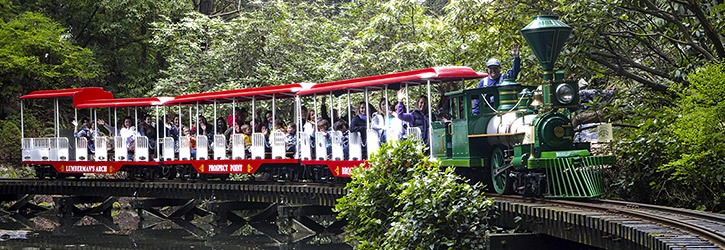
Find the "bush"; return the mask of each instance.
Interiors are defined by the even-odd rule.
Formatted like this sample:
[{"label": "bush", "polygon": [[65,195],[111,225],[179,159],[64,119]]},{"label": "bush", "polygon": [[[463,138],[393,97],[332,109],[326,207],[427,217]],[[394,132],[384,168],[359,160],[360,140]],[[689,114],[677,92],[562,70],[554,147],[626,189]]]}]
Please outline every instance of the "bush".
[{"label": "bush", "polygon": [[623,131],[620,142],[616,145],[619,162],[613,172],[612,189],[617,196],[629,200],[673,206],[725,212],[725,153],[725,97],[725,63],[710,63],[689,76],[690,85],[686,87],[672,87],[673,92],[679,93],[679,97],[669,102],[661,102],[666,98],[639,98],[639,107],[632,109],[630,114],[635,120],[640,120],[640,128],[630,131]]},{"label": "bush", "polygon": [[21,131],[18,125],[15,124],[15,121],[11,120],[0,120],[0,161],[3,162],[9,163],[13,165],[20,165],[21,161]]},{"label": "bush", "polygon": [[454,174],[453,167],[441,171],[438,161],[430,161],[423,153],[417,142],[401,141],[390,144],[385,144],[370,158],[370,168],[354,168],[352,175],[352,181],[346,186],[349,190],[347,195],[339,200],[336,206],[340,219],[347,219],[346,231],[349,235],[346,239],[360,249],[405,249],[416,248],[437,249],[444,248],[462,249],[481,248],[485,246],[485,240],[494,212],[492,208],[493,201],[483,196],[483,188],[479,186],[472,186],[462,181],[460,177]]}]

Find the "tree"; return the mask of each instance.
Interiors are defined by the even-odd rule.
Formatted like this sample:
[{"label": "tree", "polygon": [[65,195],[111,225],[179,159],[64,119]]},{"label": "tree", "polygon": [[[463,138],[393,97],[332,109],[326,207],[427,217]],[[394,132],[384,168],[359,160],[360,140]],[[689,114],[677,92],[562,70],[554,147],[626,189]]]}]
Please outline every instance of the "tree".
[{"label": "tree", "polygon": [[438,249],[442,248],[463,249],[481,248],[485,246],[485,235],[495,214],[492,207],[493,201],[485,197],[481,185],[472,186],[464,182],[454,172],[453,168],[448,168],[442,171],[438,162],[429,160],[422,152],[419,141],[405,140],[390,144],[386,143],[370,158],[370,168],[354,168],[352,175],[352,181],[347,184],[348,194],[339,200],[335,208],[339,213],[338,217],[347,219],[346,231],[349,235],[346,240],[356,243],[359,249],[410,249],[415,248]]},{"label": "tree", "polygon": [[334,59],[339,52],[337,40],[340,35],[336,25],[326,18],[326,9],[303,3],[296,5],[288,5],[282,2],[247,13],[243,13],[240,17],[227,21],[198,14],[189,14],[178,23],[168,20],[155,24],[154,44],[162,48],[169,66],[162,71],[163,75],[156,87],[155,93],[169,95],[216,90],[286,84],[297,82],[319,81],[329,74],[326,66]]},{"label": "tree", "polygon": [[161,51],[150,42],[153,30],[152,24],[165,18],[178,21],[185,12],[192,11],[191,1],[183,0],[162,1],[152,0],[122,1],[111,0],[29,0],[22,3],[20,8],[42,13],[58,21],[67,28],[66,38],[70,41],[94,52],[102,72],[95,78],[82,84],[99,86],[111,91],[118,97],[135,97],[144,96],[153,86],[155,82],[159,77],[159,70],[166,66],[166,62],[161,55]]},{"label": "tree", "polygon": [[15,16],[5,17],[8,21],[0,21],[0,85],[4,89],[0,96],[0,103],[3,107],[2,118],[10,114],[18,112],[17,102],[19,95],[37,89],[54,89],[76,86],[82,81],[96,77],[100,71],[91,51],[75,45],[68,37],[68,31],[58,23],[41,14],[32,12],[24,12]]}]

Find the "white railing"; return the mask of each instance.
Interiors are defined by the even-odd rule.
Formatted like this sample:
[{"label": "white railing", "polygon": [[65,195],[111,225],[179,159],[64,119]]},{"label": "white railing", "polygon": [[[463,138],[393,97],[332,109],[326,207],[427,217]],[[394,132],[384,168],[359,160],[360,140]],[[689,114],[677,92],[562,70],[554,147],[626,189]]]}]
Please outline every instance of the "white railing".
[{"label": "white railing", "polygon": [[244,135],[242,134],[233,134],[232,137],[232,159],[239,160],[237,159],[242,159],[246,158],[245,152],[245,148]]},{"label": "white railing", "polygon": [[174,137],[167,137],[163,138],[163,149],[162,153],[163,155],[163,159],[167,161],[170,161],[175,159],[175,142],[173,138]]},{"label": "white railing", "polygon": [[311,148],[312,148],[311,144],[310,135],[307,133],[301,132],[303,133],[299,133],[300,142],[299,143],[300,147],[299,152],[300,150],[299,158],[303,160],[308,160],[312,159],[311,154]]},{"label": "white railing", "polygon": [[261,133],[252,133],[252,138],[251,155],[253,159],[264,159],[265,157],[265,138],[263,134]]},{"label": "white railing", "polygon": [[179,147],[179,159],[182,160],[190,160],[191,158],[191,154],[190,152],[191,148],[191,144],[189,136],[180,136],[179,139],[180,144]]},{"label": "white railing", "polygon": [[127,144],[123,137],[119,136],[115,136],[114,139],[114,159],[117,161],[127,161],[128,153]]},{"label": "white railing", "polygon": [[58,153],[58,138],[49,138],[49,155],[48,160],[53,161],[58,161],[59,158]]},{"label": "white railing", "polygon": [[57,160],[62,161],[68,161],[69,159],[69,142],[68,138],[64,137],[61,137],[57,139]]},{"label": "white railing", "polygon": [[224,160],[227,159],[226,150],[226,143],[227,141],[225,136],[221,134],[218,134],[214,136],[214,146],[213,144],[214,159],[220,160]]},{"label": "white railing", "polygon": [[33,152],[33,138],[23,138],[22,141],[22,159],[23,161],[27,161],[31,160]]},{"label": "white railing", "polygon": [[349,159],[352,160],[362,160],[362,141],[361,136],[359,132],[351,132],[349,135]]},{"label": "white railing", "polygon": [[35,138],[32,140],[33,144],[33,150],[31,154],[31,160],[38,161],[46,161],[50,159],[50,138]]},{"label": "white railing", "polygon": [[199,160],[205,160],[209,158],[208,155],[208,138],[205,136],[200,136],[197,140],[197,144],[196,159]]},{"label": "white railing", "polygon": [[272,133],[272,139],[270,140],[272,145],[272,158],[275,159],[281,159],[286,158],[285,139],[285,133],[279,131]]},{"label": "white railing", "polygon": [[315,135],[315,159],[321,160],[325,160],[327,157],[327,142],[326,133],[324,132],[316,132]]},{"label": "white railing", "polygon": [[331,131],[332,153],[332,160],[342,160],[344,159],[343,142],[343,136],[342,132],[338,131],[333,131],[332,133]]},{"label": "white railing", "polygon": [[76,160],[79,161],[85,161],[89,160],[88,157],[88,149],[89,145],[87,139],[84,137],[80,137],[75,139],[76,149]]},{"label": "white railing", "polygon": [[420,140],[422,138],[421,136],[421,132],[420,128],[416,127],[410,127],[408,128],[407,129],[407,139],[411,140],[416,139]]},{"label": "white railing", "polygon": [[110,140],[106,137],[97,137],[94,139],[95,151],[95,160],[98,161],[107,161],[108,159],[108,140]]},{"label": "white railing", "polygon": [[366,142],[367,150],[367,159],[370,159],[371,154],[379,149],[380,145],[380,140],[379,135],[377,131],[373,129],[368,129],[367,132]]},{"label": "white railing", "polygon": [[150,160],[149,157],[149,141],[147,137],[145,136],[137,136],[135,141],[135,145],[134,160],[137,161],[146,161]]}]

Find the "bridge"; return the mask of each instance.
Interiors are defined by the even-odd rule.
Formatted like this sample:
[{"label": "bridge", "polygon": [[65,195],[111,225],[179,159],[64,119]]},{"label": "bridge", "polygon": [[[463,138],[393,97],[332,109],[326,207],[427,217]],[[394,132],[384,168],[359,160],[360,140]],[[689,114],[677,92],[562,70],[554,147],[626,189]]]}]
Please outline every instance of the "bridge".
[{"label": "bridge", "polygon": [[[193,217],[212,215],[222,234],[230,234],[245,225],[250,225],[279,242],[293,242],[302,241],[299,236],[283,235],[278,232],[285,231],[271,226],[269,222],[290,226],[291,231],[303,233],[308,240],[310,235],[336,234],[341,232],[344,222],[334,221],[333,207],[336,200],[347,193],[342,185],[308,183],[242,182],[219,182],[209,181],[187,182],[171,181],[131,182],[119,180],[23,180],[0,180],[0,199],[14,203],[5,213],[12,214],[16,221],[23,221],[22,215],[30,215],[45,208],[32,203],[32,194],[61,195],[53,198],[60,213],[69,217],[90,216],[114,231],[113,221],[109,219],[112,205],[123,197],[130,199],[129,206],[140,214],[144,213],[176,223],[194,235],[205,235],[204,231],[189,222]],[[546,246],[546,237],[554,237],[604,249],[725,249],[725,215],[631,203],[602,200],[590,201],[567,201],[532,199],[513,196],[494,196],[501,215],[496,225],[536,233],[520,235],[493,235],[490,248],[525,249],[531,244]],[[177,208],[172,212],[162,212],[160,208],[170,206]],[[318,218],[327,218],[328,222],[320,222]]]}]

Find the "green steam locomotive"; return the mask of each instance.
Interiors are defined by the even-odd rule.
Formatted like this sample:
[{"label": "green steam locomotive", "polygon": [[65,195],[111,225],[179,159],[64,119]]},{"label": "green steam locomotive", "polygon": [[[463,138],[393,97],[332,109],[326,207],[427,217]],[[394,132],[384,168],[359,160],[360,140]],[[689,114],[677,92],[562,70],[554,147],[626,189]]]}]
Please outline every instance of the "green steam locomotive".
[{"label": "green steam locomotive", "polygon": [[[451,120],[447,122],[433,122],[432,127],[432,141],[433,155],[441,161],[443,166],[454,166],[465,175],[483,181],[499,194],[513,193],[550,198],[592,198],[601,196],[604,192],[603,171],[615,161],[613,155],[599,156],[592,155],[589,142],[574,142],[575,133],[570,116],[580,105],[578,85],[576,81],[567,80],[563,71],[554,72],[554,64],[572,30],[569,26],[558,20],[556,16],[540,16],[520,31],[543,67],[543,82],[533,85],[522,85],[510,80],[504,80],[497,86],[462,90],[445,93],[449,100]],[[478,115],[471,111],[475,100],[481,103]]]}]

